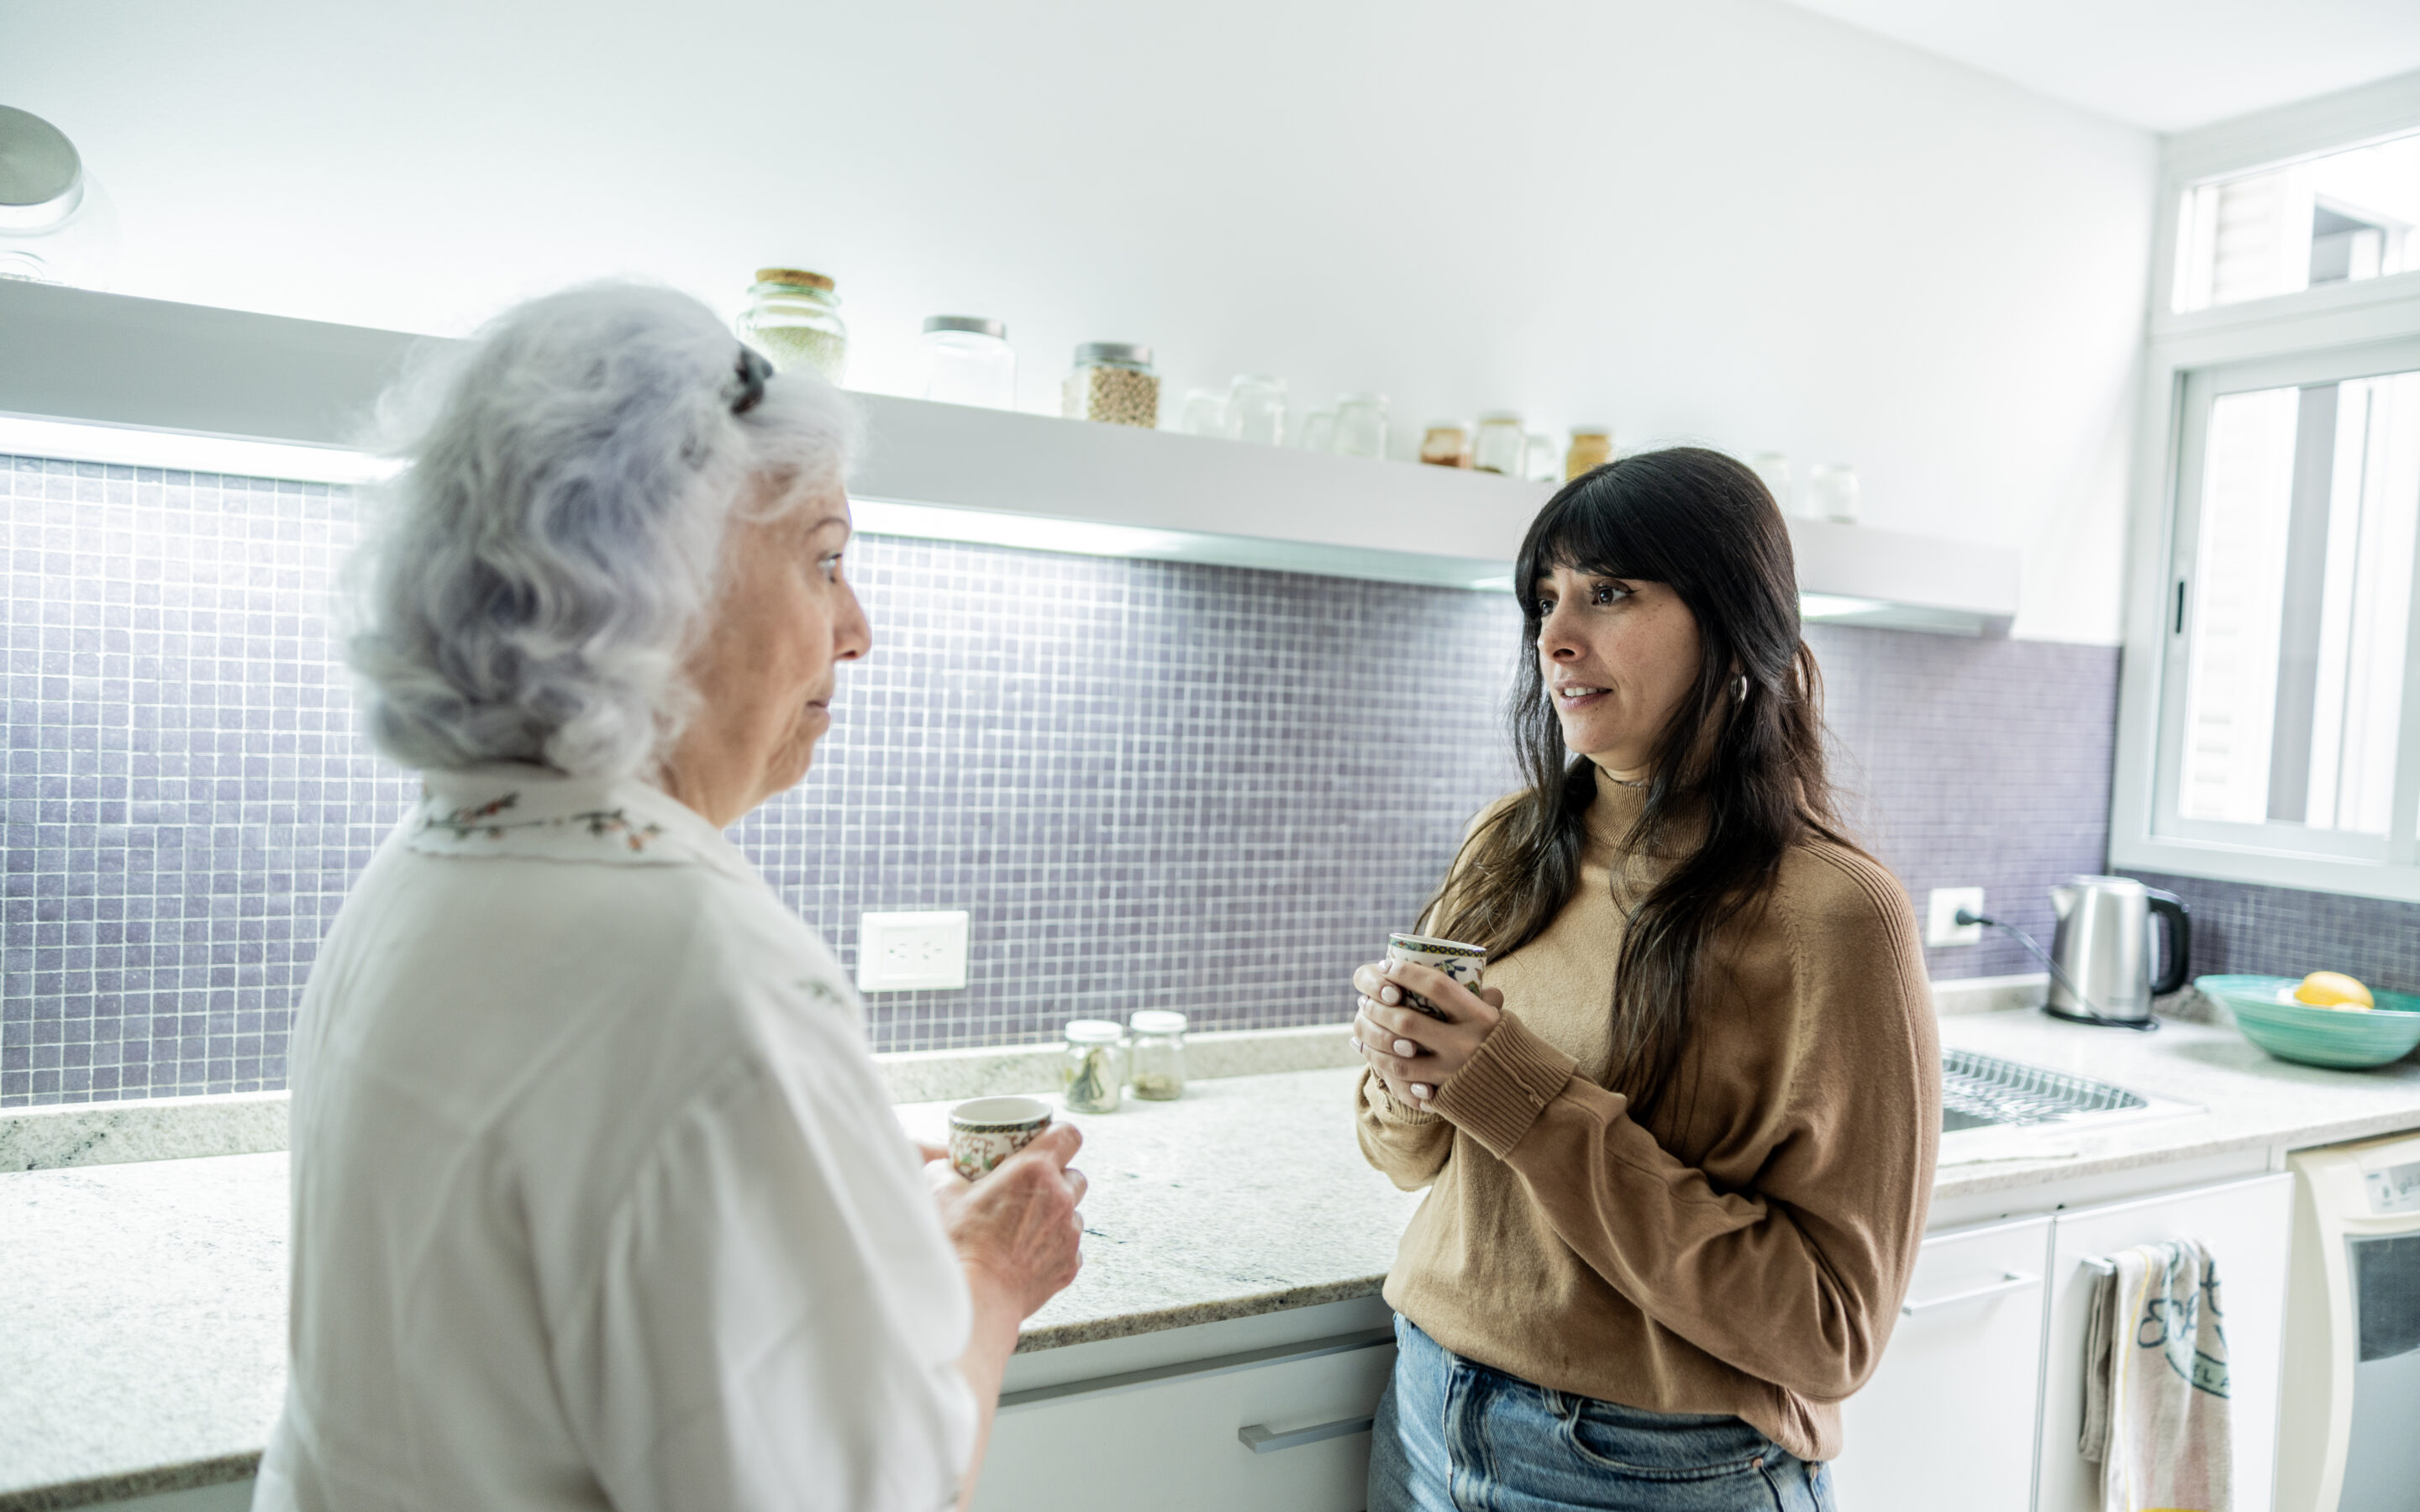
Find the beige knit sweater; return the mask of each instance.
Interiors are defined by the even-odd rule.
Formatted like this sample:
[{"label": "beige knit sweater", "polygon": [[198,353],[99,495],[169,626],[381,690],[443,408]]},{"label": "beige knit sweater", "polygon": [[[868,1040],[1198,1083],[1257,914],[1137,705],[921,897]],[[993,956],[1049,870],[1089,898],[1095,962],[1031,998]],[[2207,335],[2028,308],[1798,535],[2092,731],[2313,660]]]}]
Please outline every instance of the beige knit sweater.
[{"label": "beige knit sweater", "polygon": [[1370,1162],[1405,1190],[1430,1185],[1384,1288],[1387,1300],[1449,1350],[1549,1388],[1658,1412],[1736,1414],[1802,1459],[1827,1460],[1840,1450],[1839,1405],[1871,1372],[1895,1322],[1925,1225],[1940,1128],[1938,1043],[1915,922],[1905,892],[1885,868],[1851,849],[1809,839],[1786,854],[1768,897],[1724,931],[1700,976],[1692,1041],[1648,1127],[1629,1118],[1625,1097],[1608,1091],[1611,985],[1625,922],[1611,887],[1617,861],[1635,888],[1657,865],[1617,850],[1643,798],[1639,791],[1599,779],[1579,889],[1541,936],[1487,966],[1485,982],[1505,992],[1504,1018],[1427,1112],[1394,1103],[1374,1074],[1363,1078],[1358,1108],[1359,1140]]}]

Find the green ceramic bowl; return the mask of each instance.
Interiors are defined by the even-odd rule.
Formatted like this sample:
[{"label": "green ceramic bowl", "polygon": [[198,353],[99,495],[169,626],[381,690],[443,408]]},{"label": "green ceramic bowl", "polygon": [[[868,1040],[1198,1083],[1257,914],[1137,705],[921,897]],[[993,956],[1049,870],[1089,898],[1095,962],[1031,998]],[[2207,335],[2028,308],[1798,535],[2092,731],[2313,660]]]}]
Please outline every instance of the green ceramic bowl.
[{"label": "green ceramic bowl", "polygon": [[2341,1070],[2375,1067],[2399,1059],[2420,1045],[2420,997],[2373,989],[2377,1007],[2369,1012],[2324,1009],[2279,999],[2299,984],[2300,978],[2217,974],[2195,979],[2195,986],[2207,996],[2226,1006],[2245,1038],[2278,1059]]}]

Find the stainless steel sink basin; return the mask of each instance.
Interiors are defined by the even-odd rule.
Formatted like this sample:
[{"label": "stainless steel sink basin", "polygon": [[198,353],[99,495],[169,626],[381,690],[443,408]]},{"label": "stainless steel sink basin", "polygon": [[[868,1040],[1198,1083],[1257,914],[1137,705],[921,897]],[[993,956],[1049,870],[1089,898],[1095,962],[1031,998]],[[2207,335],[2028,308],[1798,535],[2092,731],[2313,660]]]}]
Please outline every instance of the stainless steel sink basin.
[{"label": "stainless steel sink basin", "polygon": [[2152,1100],[2117,1086],[1966,1050],[1950,1050],[1943,1053],[1943,1127],[1945,1133],[1993,1126],[2024,1126],[2110,1121],[2114,1118],[2142,1117],[2153,1113]]}]

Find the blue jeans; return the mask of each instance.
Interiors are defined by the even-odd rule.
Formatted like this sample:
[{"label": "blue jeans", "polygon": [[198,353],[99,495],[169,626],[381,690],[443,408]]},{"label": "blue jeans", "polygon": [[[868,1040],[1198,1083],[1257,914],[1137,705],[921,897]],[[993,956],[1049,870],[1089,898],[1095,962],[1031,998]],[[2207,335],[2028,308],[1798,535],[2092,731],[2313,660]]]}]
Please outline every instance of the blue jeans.
[{"label": "blue jeans", "polygon": [[1370,1512],[1836,1512],[1826,1468],[1800,1461],[1736,1416],[1652,1412],[1541,1387],[1451,1354],[1400,1315],[1394,1319],[1399,1350],[1391,1381],[1375,1414],[1367,1504]]}]

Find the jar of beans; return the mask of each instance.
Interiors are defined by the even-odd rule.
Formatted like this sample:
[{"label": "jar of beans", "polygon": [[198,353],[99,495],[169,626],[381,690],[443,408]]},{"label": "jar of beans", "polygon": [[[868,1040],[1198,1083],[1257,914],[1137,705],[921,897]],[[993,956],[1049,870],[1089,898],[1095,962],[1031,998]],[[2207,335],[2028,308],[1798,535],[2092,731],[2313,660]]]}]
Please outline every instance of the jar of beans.
[{"label": "jar of beans", "polygon": [[1160,379],[1152,364],[1153,354],[1150,347],[1125,343],[1094,342],[1077,347],[1073,365],[1063,389],[1063,413],[1069,418],[1150,428],[1157,426]]}]

